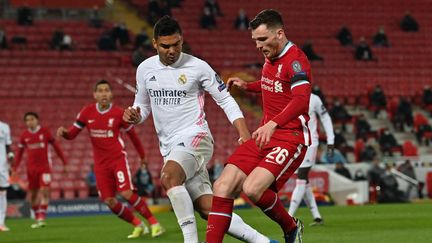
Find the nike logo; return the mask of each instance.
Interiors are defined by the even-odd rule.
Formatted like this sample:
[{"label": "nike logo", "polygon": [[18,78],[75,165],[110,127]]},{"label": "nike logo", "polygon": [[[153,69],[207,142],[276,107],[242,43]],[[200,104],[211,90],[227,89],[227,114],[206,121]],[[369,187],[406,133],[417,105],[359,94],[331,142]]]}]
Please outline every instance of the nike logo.
[{"label": "nike logo", "polygon": [[96,120],[88,120],[88,122],[89,124],[94,122]]},{"label": "nike logo", "polygon": [[265,162],[276,164],[274,161],[267,159],[265,159]]},{"label": "nike logo", "polygon": [[120,184],[119,187],[120,189],[124,187],[126,184]]}]

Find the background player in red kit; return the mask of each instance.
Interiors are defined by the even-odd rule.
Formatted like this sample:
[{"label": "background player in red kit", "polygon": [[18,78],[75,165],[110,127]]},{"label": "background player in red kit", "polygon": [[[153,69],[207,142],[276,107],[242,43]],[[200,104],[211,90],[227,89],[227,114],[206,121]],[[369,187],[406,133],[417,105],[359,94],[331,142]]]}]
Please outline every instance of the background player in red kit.
[{"label": "background player in red kit", "polygon": [[35,215],[36,222],[30,226],[33,228],[40,228],[46,226],[45,219],[49,201],[49,188],[51,181],[51,159],[48,152],[48,144],[51,144],[59,157],[63,162],[65,169],[66,167],[66,161],[61,149],[48,129],[40,126],[38,113],[32,112],[27,112],[24,116],[24,120],[28,129],[21,134],[20,141],[18,145],[19,149],[16,159],[16,163],[13,170],[16,171],[23,156],[24,151],[27,150],[27,177],[28,177],[31,206]]},{"label": "background player in red kit", "polygon": [[138,212],[149,221],[151,228],[151,233],[154,238],[162,234],[164,230],[148,208],[146,202],[134,192],[127,158],[120,132],[125,130],[133,143],[141,158],[141,162],[144,163],[144,149],[134,130],[133,126],[122,121],[123,109],[118,106],[112,104],[112,96],[111,85],[105,80],[101,80],[96,83],[93,93],[96,103],[90,104],[84,107],[78,115],[74,124],[68,129],[61,127],[57,129],[57,135],[65,138],[69,140],[74,139],[84,127],[87,127],[93,147],[93,153],[95,162],[94,167],[96,178],[96,182],[100,197],[108,206],[114,214],[129,223],[135,226],[133,233],[127,238],[136,238],[149,232],[147,226],[126,207],[115,198],[117,191]]},{"label": "background player in red kit", "polygon": [[283,28],[282,16],[276,10],[263,10],[251,22],[252,38],[265,57],[261,80],[249,84],[238,78],[229,78],[228,86],[235,85],[247,90],[262,91],[263,109],[264,115],[260,126],[252,135],[252,139],[241,145],[228,160],[223,172],[214,185],[214,195],[212,209],[209,215],[206,238],[208,243],[222,243],[225,232],[230,223],[233,206],[233,199],[242,191],[269,217],[280,225],[284,233],[285,242],[301,242],[303,225],[300,221],[291,217],[286,211],[277,195],[278,191],[300,165],[310,142],[310,137],[307,125],[309,100],[311,91],[310,84],[311,77],[310,64],[302,51],[286,38]]}]

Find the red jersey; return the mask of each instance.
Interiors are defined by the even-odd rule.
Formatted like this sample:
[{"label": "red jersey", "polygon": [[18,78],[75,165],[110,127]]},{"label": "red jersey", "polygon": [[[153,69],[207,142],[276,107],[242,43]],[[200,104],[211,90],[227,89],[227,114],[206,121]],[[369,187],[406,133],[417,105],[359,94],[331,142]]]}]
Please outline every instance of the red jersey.
[{"label": "red jersey", "polygon": [[[73,139],[78,133],[81,130],[85,127],[87,127],[93,147],[93,153],[95,162],[95,166],[111,165],[112,162],[118,161],[124,158],[126,154],[124,147],[124,143],[120,134],[121,130],[128,131],[133,131],[133,125],[124,122],[122,118],[123,114],[123,109],[118,106],[111,104],[109,109],[102,111],[98,110],[98,105],[95,103],[84,107],[78,115],[73,127],[69,129],[67,139]],[[140,148],[138,151],[141,157],[144,157],[144,151],[141,144],[139,142]],[[134,146],[136,141],[131,137]]]},{"label": "red jersey", "polygon": [[64,157],[62,151],[55,142],[55,139],[47,128],[41,127],[40,126],[34,131],[27,130],[22,133],[18,147],[20,148],[18,154],[15,167],[18,167],[22,157],[24,150],[27,150],[27,171],[40,171],[49,172],[51,167],[51,160],[48,149],[48,144],[52,144],[60,158],[64,161]]},{"label": "red jersey", "polygon": [[[288,140],[307,145],[310,145],[310,136],[307,124],[309,119],[308,112],[310,89],[310,85],[305,89],[297,88],[296,92],[293,88],[311,82],[311,70],[309,61],[303,52],[295,45],[289,41],[278,57],[272,60],[266,59],[262,72],[261,80],[247,85],[249,90],[262,92],[263,110],[263,117],[261,126],[272,120],[279,125],[272,137],[282,140]],[[299,101],[302,106],[307,105],[301,108],[289,106],[295,96],[302,98]],[[289,116],[296,113],[294,118]],[[294,109],[300,109],[293,113]]]}]

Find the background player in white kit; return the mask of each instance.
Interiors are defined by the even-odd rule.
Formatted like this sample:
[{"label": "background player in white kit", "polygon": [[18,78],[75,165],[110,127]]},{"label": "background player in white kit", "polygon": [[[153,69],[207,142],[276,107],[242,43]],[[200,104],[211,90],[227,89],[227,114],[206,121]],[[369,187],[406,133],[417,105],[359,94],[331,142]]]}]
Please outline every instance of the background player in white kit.
[{"label": "background player in white kit", "polygon": [[328,153],[333,154],[334,146],[334,135],[332,121],[327,111],[320,98],[316,94],[311,94],[309,106],[309,115],[310,119],[308,123],[312,140],[311,144],[308,148],[306,154],[302,163],[298,169],[297,174],[296,186],[291,197],[291,200],[288,212],[293,217],[304,197],[306,204],[310,210],[314,219],[314,221],[311,226],[323,224],[323,220],[319,212],[315,198],[310,185],[308,175],[311,168],[315,163],[319,141],[319,136],[317,128],[319,124],[318,125],[317,115],[322,123],[326,134]]},{"label": "background player in white kit", "polygon": [[[239,144],[251,138],[241,111],[237,104],[227,91],[224,83],[210,66],[205,62],[195,57],[181,52],[183,42],[181,29],[176,20],[166,16],[155,23],[153,45],[159,54],[147,59],[139,65],[136,76],[137,84],[137,91],[133,107],[126,109],[123,117],[125,121],[136,124],[145,120],[152,111],[156,130],[160,144],[160,150],[165,162],[161,175],[161,182],[169,197],[183,234],[185,243],[198,243],[196,223],[194,215],[194,208],[199,212],[202,218],[206,219],[211,208],[212,196],[211,185],[206,167],[207,162],[211,159],[213,152],[213,139],[205,119],[204,107],[205,91],[207,91],[224,111],[229,120],[236,128],[240,136]],[[273,242],[243,222],[239,216],[235,215],[231,224],[229,233],[235,237],[247,242]]]},{"label": "background player in white kit", "polygon": [[8,162],[12,164],[14,160],[14,154],[10,147],[12,143],[9,125],[5,123],[0,121],[0,232],[9,231],[9,228],[5,224],[5,220],[7,208],[7,196],[6,198],[7,189],[9,186],[9,168]]}]

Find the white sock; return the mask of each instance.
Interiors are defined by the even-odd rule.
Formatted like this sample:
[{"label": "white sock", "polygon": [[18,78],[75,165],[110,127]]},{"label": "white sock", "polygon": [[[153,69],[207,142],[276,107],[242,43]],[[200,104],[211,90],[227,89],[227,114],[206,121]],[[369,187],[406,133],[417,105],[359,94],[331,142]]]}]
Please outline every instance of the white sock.
[{"label": "white sock", "polygon": [[7,207],[7,203],[6,192],[5,190],[1,190],[0,193],[0,225],[5,225],[5,220]]},{"label": "white sock", "polygon": [[294,216],[298,208],[302,201],[305,194],[306,180],[298,179],[296,181],[296,185],[291,197],[291,199],[288,212],[291,216]]},{"label": "white sock", "polygon": [[304,198],[306,203],[310,210],[312,214],[314,219],[317,218],[321,218],[315,198],[311,187],[309,183],[306,185],[306,189]]},{"label": "white sock", "polygon": [[249,225],[244,222],[240,216],[234,213],[232,213],[232,217],[230,226],[228,230],[228,234],[244,242],[253,243],[269,243],[270,241],[267,237],[263,235]]},{"label": "white sock", "polygon": [[196,222],[194,214],[193,202],[192,201],[189,194],[184,186],[178,186],[168,189],[167,194],[170,200],[174,211],[183,234],[185,243],[198,243],[198,238]]}]

